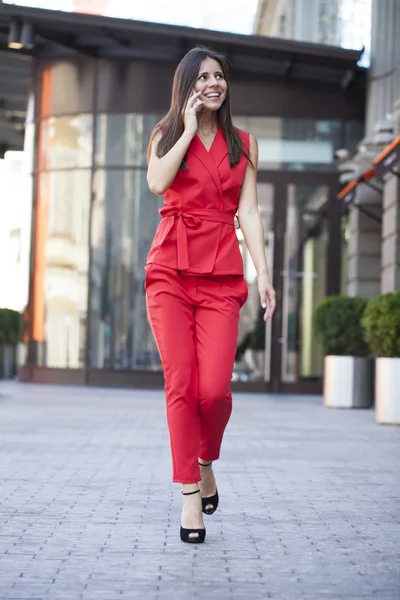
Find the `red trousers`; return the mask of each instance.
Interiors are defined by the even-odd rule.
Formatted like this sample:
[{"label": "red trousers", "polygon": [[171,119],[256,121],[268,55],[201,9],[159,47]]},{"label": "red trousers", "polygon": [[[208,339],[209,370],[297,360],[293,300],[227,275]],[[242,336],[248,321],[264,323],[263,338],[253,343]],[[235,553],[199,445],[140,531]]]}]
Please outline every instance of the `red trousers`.
[{"label": "red trousers", "polygon": [[147,267],[146,284],[147,307],[150,324],[156,341],[163,366],[167,409],[167,419],[170,435],[173,469],[173,482],[195,483],[201,480],[198,459],[213,461],[219,458],[223,434],[232,410],[232,398],[230,389],[238,332],[239,311],[247,298],[247,284],[241,275],[207,276],[186,275],[171,268],[152,264]]}]

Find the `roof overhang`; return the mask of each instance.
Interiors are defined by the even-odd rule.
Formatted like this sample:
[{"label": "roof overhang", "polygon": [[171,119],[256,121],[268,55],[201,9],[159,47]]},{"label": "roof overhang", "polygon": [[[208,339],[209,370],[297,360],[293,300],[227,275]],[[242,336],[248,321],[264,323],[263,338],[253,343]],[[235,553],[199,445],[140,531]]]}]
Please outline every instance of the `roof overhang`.
[{"label": "roof overhang", "polygon": [[356,202],[356,196],[359,184],[365,184],[377,194],[382,195],[383,189],[371,181],[377,176],[376,167],[372,167],[356,177],[345,186],[343,188],[337,196],[338,199],[341,200],[346,208],[353,205],[368,217],[378,223],[382,223],[382,217],[373,210],[370,210],[360,202]]},{"label": "roof overhang", "polygon": [[400,134],[374,159],[374,166],[376,170],[377,176],[384,177],[386,174],[391,173],[399,177],[399,172],[394,169],[400,168]]},{"label": "roof overhang", "polygon": [[[268,37],[243,35],[208,30],[99,16],[31,8],[14,5],[2,4],[0,0],[0,75],[2,83],[0,94],[0,146],[6,142],[10,148],[14,148],[17,135],[12,127],[14,119],[22,117],[23,97],[26,102],[29,79],[29,59],[33,57],[41,58],[84,54],[100,58],[149,60],[176,64],[189,49],[200,44],[207,45],[225,54],[230,62],[233,78],[274,79],[345,90],[355,83],[365,86],[366,70],[356,65],[362,52],[324,45],[298,42]],[[15,23],[20,25],[28,24],[32,34],[32,46],[9,51],[8,44],[10,26]],[[11,132],[9,125],[11,119]]]},{"label": "roof overhang", "polygon": [[[152,59],[177,61],[183,52],[197,44],[208,44],[225,52],[229,57],[234,59],[239,55],[266,60],[264,73],[268,74],[268,61],[284,62],[293,61],[290,78],[304,77],[304,70],[297,73],[296,66],[321,67],[315,75],[309,74],[312,79],[319,79],[324,67],[337,75],[334,82],[341,83],[349,69],[358,73],[364,70],[356,65],[363,52],[325,45],[301,42],[269,37],[244,35],[209,30],[84,14],[31,8],[5,4],[0,2],[0,47],[6,47],[10,23],[14,19],[31,23],[35,32],[35,47],[29,53],[36,54],[61,46],[72,51],[91,54],[98,56],[125,56],[131,58],[146,55]],[[281,66],[280,74],[284,77],[287,73],[288,64]],[[245,69],[252,69],[250,60]]]},{"label": "roof overhang", "polygon": [[354,178],[338,193],[337,197],[339,200],[343,200],[345,204],[349,204],[354,201],[357,188],[360,184],[369,182],[375,177],[376,173],[375,167],[373,167],[358,176]]},{"label": "roof overhang", "polygon": [[400,134],[378,154],[373,161],[373,166],[361,174],[354,178],[346,185],[345,185],[337,195],[337,198],[342,201],[347,205],[353,203],[356,197],[357,188],[361,184],[366,184],[377,193],[382,194],[383,190],[372,182],[373,179],[381,180],[385,175],[390,174],[400,177],[400,172],[396,169],[400,168]]}]

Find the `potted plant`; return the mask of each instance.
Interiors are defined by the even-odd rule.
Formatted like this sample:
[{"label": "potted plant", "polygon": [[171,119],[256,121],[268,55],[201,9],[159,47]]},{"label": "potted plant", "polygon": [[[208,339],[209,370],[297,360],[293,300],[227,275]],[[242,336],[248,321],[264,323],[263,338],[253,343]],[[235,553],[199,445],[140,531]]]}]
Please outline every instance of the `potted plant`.
[{"label": "potted plant", "polygon": [[23,335],[22,316],[19,312],[10,309],[2,308],[0,310],[0,378],[11,378],[16,375],[17,363],[17,345],[22,339]]},{"label": "potted plant", "polygon": [[332,296],[326,298],[316,306],[313,316],[313,326],[315,337],[322,347],[325,356],[324,363],[324,406],[335,408],[369,408],[373,405],[374,395],[374,370],[369,348],[365,339],[361,319],[366,308],[368,300],[360,297]]},{"label": "potted plant", "polygon": [[400,424],[400,290],[381,295],[369,301],[362,322],[365,332],[365,338],[376,357],[376,369],[375,402],[377,422],[383,424]]}]

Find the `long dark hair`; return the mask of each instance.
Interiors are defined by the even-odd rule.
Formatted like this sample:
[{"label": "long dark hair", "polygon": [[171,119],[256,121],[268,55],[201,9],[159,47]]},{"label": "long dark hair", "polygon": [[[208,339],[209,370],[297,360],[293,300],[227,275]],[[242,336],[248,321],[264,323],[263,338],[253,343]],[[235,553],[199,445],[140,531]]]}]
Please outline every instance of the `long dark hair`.
[{"label": "long dark hair", "polygon": [[[182,59],[176,69],[173,81],[171,104],[168,113],[156,126],[151,135],[147,153],[148,161],[150,156],[152,142],[156,134],[161,130],[163,134],[158,143],[156,153],[159,158],[163,157],[175,144],[184,132],[184,125],[183,114],[196,82],[201,65],[208,58],[214,59],[220,64],[224,77],[227,82],[227,91],[225,101],[217,113],[217,122],[222,131],[227,142],[230,166],[233,167],[237,165],[243,155],[251,162],[249,155],[249,148],[244,148],[239,134],[232,122],[230,94],[230,87],[228,81],[229,69],[226,57],[204,46],[192,48]],[[184,160],[181,168],[186,168]]]}]

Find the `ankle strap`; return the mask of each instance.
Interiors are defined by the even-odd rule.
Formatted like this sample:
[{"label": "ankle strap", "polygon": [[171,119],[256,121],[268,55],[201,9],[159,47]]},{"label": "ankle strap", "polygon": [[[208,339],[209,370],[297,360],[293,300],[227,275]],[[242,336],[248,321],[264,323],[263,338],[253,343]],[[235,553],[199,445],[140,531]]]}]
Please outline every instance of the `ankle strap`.
[{"label": "ankle strap", "polygon": [[201,463],[198,461],[200,466],[207,467],[211,465],[212,465],[212,461],[208,463]]},{"label": "ankle strap", "polygon": [[186,493],[182,491],[182,495],[186,495],[186,496],[195,494],[200,493],[200,492],[199,488],[198,490],[196,490],[192,492],[186,492]]}]

